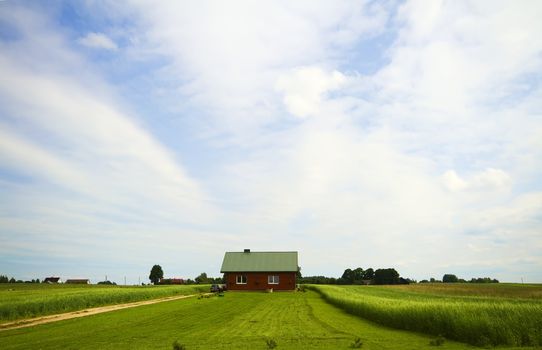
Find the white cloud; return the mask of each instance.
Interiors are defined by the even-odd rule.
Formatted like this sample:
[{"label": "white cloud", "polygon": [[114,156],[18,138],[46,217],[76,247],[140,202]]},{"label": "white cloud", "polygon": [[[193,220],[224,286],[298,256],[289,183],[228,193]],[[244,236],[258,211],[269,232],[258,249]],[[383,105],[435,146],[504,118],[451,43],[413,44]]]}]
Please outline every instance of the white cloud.
[{"label": "white cloud", "polygon": [[[141,122],[120,105],[115,93],[128,97],[124,103],[139,106],[140,101],[130,101],[123,82],[114,87],[88,77],[97,72],[81,69],[92,64],[67,48],[63,38],[40,27],[40,21],[25,16],[27,38],[22,44],[3,43],[0,65],[3,121],[1,165],[68,190],[89,189],[73,201],[35,183],[25,189],[10,187],[3,208],[13,201],[33,214],[22,221],[13,216],[4,224],[14,230],[39,232],[65,243],[75,230],[98,246],[109,237],[120,247],[132,236],[128,250],[134,256],[142,256],[147,244],[156,256],[200,272],[198,266],[216,266],[208,262],[226,250],[248,246],[254,249],[300,249],[305,274],[340,274],[348,266],[378,267],[401,266],[400,272],[409,277],[426,278],[463,267],[462,274],[494,265],[508,281],[518,275],[507,270],[509,262],[516,269],[528,269],[519,260],[540,265],[535,248],[540,248],[539,183],[541,164],[540,88],[535,85],[541,71],[540,4],[438,2],[404,2],[393,24],[385,27],[395,9],[368,3],[277,3],[225,2],[188,4],[172,2],[157,6],[136,2],[120,6],[112,3],[111,17],[125,12],[137,19],[129,33],[132,46],[118,53],[127,65],[142,59],[167,63],[139,73],[151,100],[156,89],[170,97],[167,118],[183,120],[177,125],[155,110]],[[355,57],[362,62],[344,62],[362,41],[386,30],[388,40],[398,29],[393,43],[379,41],[368,46],[389,45],[376,73],[362,76],[354,71],[372,54],[361,50]],[[193,162],[182,162],[186,154],[165,145],[147,129],[149,125],[174,126],[167,133],[168,140],[177,139],[190,154]],[[40,50],[49,56],[38,63],[28,59]],[[20,250],[25,244],[11,239],[10,245]],[[292,120],[284,110],[304,120]],[[89,225],[77,231],[78,221]],[[39,225],[47,217],[49,225]]]},{"label": "white cloud", "polygon": [[[24,24],[26,37],[0,53],[0,95],[2,99],[3,120],[0,129],[1,139],[0,164],[18,177],[22,176],[28,183],[25,187],[33,189],[29,194],[17,187],[9,187],[11,201],[17,203],[17,208],[25,208],[26,222],[35,226],[34,231],[26,225],[17,224],[10,232],[25,240],[42,229],[44,220],[50,228],[47,234],[56,233],[51,241],[64,247],[81,238],[80,233],[98,245],[104,238],[100,234],[110,228],[118,234],[133,224],[138,230],[148,232],[141,242],[150,239],[166,240],[172,238],[170,226],[182,224],[194,225],[215,220],[216,212],[199,182],[188,174],[178,155],[170,151],[147,130],[142,122],[122,109],[122,104],[116,100],[110,86],[89,74],[88,62],[68,49],[67,39],[52,29],[50,24],[42,20]],[[48,56],[43,59],[44,66],[29,66],[25,60],[18,60],[43,44],[44,39],[48,42]],[[183,236],[186,230],[179,229],[173,236]],[[72,224],[72,218],[79,220],[79,224]],[[36,16],[20,12],[23,17]],[[85,229],[79,227],[84,221]]]},{"label": "white cloud", "polygon": [[302,67],[295,70],[289,75],[279,77],[276,86],[277,90],[284,93],[283,101],[290,113],[298,117],[303,118],[316,113],[319,111],[322,97],[327,92],[335,90],[341,86],[346,80],[345,76],[337,71],[327,72],[317,67]]},{"label": "white cloud", "polygon": [[90,32],[85,36],[78,39],[78,42],[82,45],[92,48],[98,49],[113,50],[113,51],[118,49],[117,44],[110,38],[106,35],[102,33],[98,33]]},{"label": "white cloud", "polygon": [[454,170],[449,170],[442,176],[445,186],[451,191],[475,190],[473,191],[488,190],[488,191],[506,189],[510,187],[512,182],[510,176],[504,170],[489,168],[481,172],[471,175],[469,179],[462,179]]},{"label": "white cloud", "polygon": [[212,1],[192,4],[168,2],[156,7],[143,2],[136,2],[134,7],[139,15],[139,44],[133,47],[134,52],[146,54],[152,53],[168,58],[171,63],[162,71],[167,82],[174,79],[178,84],[172,103],[181,95],[193,106],[205,112],[213,121],[214,130],[207,131],[222,134],[229,133],[244,142],[250,133],[258,132],[270,123],[282,120],[280,99],[274,87],[278,78],[291,73],[296,67],[319,66],[319,62],[342,59],[341,49],[365,36],[371,36],[381,31],[389,16],[380,6],[361,2],[339,2],[332,5],[325,2],[301,2],[293,4],[288,2],[254,3],[249,1],[219,2]]}]

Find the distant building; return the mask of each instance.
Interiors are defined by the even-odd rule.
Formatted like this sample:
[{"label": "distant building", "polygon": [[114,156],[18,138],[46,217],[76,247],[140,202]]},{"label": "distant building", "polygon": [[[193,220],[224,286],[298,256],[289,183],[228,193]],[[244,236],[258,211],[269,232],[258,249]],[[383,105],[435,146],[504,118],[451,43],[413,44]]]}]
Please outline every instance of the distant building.
[{"label": "distant building", "polygon": [[161,278],[159,282],[159,284],[173,284],[178,285],[183,284],[185,283],[184,279],[178,278]]},{"label": "distant building", "polygon": [[90,284],[90,280],[88,279],[67,279],[65,282],[65,284]]},{"label": "distant building", "polygon": [[47,283],[52,284],[60,283],[62,282],[60,278],[61,277],[46,277],[43,281],[43,283]]},{"label": "distant building", "polygon": [[295,290],[296,286],[296,275],[298,271],[298,253],[293,251],[287,252],[251,252],[250,249],[245,249],[244,252],[226,252],[224,258],[221,269],[226,283],[227,290]]}]

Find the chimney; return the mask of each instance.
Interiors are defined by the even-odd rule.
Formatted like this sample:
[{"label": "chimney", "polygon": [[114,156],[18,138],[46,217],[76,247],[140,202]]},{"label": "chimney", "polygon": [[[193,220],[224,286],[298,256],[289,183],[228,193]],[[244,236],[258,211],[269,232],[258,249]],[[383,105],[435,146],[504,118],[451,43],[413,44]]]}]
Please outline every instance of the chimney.
[{"label": "chimney", "polygon": [[244,253],[250,253],[250,249],[244,249]]}]

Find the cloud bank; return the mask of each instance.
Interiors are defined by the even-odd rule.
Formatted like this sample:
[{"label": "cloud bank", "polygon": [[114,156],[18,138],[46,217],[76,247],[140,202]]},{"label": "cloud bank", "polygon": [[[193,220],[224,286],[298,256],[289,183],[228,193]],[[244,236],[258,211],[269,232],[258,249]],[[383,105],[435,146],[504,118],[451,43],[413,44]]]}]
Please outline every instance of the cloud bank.
[{"label": "cloud bank", "polygon": [[[540,77],[542,70],[541,7],[538,3],[426,2],[295,3],[206,2],[195,4],[164,3],[159,7],[136,1],[120,6],[114,3],[77,5],[81,20],[61,18],[66,11],[47,11],[10,4],[0,4],[0,18],[12,34],[1,36],[0,82],[0,185],[3,190],[1,232],[3,264],[32,278],[51,269],[68,274],[128,274],[133,282],[157,262],[173,275],[217,274],[224,250],[299,250],[304,274],[340,275],[346,267],[395,267],[405,276],[420,279],[454,273],[464,278],[489,276],[508,281],[541,281],[542,138]],[[40,62],[32,57],[47,46],[47,55]],[[68,266],[81,261],[85,271]]]}]

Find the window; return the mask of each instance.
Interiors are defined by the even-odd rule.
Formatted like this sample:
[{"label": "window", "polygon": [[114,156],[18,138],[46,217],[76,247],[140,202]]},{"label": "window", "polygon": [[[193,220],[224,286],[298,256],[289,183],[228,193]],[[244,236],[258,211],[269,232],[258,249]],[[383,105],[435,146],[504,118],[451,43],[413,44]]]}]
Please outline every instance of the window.
[{"label": "window", "polygon": [[277,275],[269,275],[268,278],[268,284],[279,284],[279,276]]},{"label": "window", "polygon": [[245,275],[237,275],[236,278],[236,284],[247,284],[247,276]]}]

